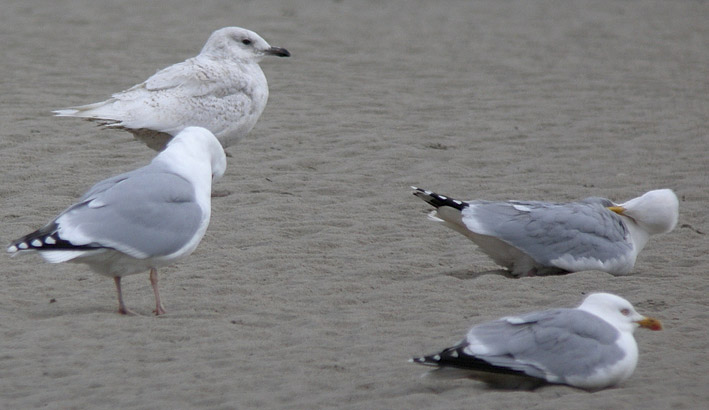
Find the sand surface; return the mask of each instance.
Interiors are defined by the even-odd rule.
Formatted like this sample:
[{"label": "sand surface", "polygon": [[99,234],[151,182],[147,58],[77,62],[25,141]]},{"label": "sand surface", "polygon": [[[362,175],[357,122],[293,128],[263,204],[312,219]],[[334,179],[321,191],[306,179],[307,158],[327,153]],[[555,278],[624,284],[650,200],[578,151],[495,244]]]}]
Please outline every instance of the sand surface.
[{"label": "sand surface", "polygon": [[[270,82],[271,101],[248,138],[230,148],[229,169],[215,188],[229,194],[214,199],[211,226],[197,251],[183,263],[161,270],[161,291],[168,315],[152,317],[153,298],[146,273],[124,279],[125,303],[144,317],[118,316],[113,282],[81,265],[51,265],[34,256],[0,259],[0,408],[122,409],[233,408],[355,409],[588,408],[697,409],[709,403],[709,216],[709,4],[705,1],[460,1],[456,2],[256,1],[123,1],[119,2],[7,0],[0,11],[0,165],[0,242],[5,243],[41,226],[99,180],[147,164],[154,154],[125,132],[101,130],[87,121],[51,117],[50,110],[101,100],[146,78],[158,69],[196,55],[213,29],[231,25],[248,27],[294,55],[289,59],[267,58],[261,63]],[[559,277],[507,278],[464,237],[426,219],[427,205],[410,194],[411,184],[463,199],[530,199],[567,201],[597,194],[620,202],[655,188],[672,187],[680,198],[680,223],[674,232],[653,238],[639,258],[633,275],[620,278],[592,270]],[[421,378],[424,368],[406,362],[410,356],[437,351],[460,338],[471,324],[517,312],[578,304],[586,293],[602,290],[617,293],[632,301],[640,312],[664,320],[664,332],[637,331],[641,359],[634,375],[620,387],[592,393],[554,385],[531,392],[496,391],[474,381]]]}]

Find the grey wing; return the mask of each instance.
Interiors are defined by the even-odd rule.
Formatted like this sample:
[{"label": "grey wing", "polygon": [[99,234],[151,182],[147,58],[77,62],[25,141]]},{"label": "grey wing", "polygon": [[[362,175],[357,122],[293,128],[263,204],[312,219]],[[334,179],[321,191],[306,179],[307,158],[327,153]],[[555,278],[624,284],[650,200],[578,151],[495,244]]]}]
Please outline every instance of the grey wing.
[{"label": "grey wing", "polygon": [[468,344],[464,351],[495,366],[521,371],[531,376],[542,378],[552,382],[563,382],[570,376],[589,376],[600,366],[610,365],[621,359],[624,353],[615,343],[620,333],[608,323],[589,313],[575,309],[555,309],[520,316],[505,318],[473,327],[465,338]]},{"label": "grey wing", "polygon": [[178,175],[166,172],[151,172],[150,168],[143,168],[98,183],[83,197],[81,202],[69,208],[55,220],[60,238],[75,245],[87,245],[113,248],[138,258],[168,255],[177,251],[191,241],[198,230],[202,220],[202,211],[196,201],[193,187],[190,183]]},{"label": "grey wing", "polygon": [[628,231],[618,215],[607,209],[601,199],[590,199],[582,202],[559,204],[513,201],[501,203],[474,201],[463,213],[466,226],[477,233],[496,237],[528,254],[540,264],[554,266],[553,260],[566,256],[574,259],[589,258],[603,262],[621,257],[631,250],[631,246],[627,239]]},{"label": "grey wing", "polygon": [[115,186],[119,182],[129,178],[135,173],[144,170],[142,168],[135,170],[131,171],[108,178],[97,183],[90,188],[87,192],[82,195],[77,204],[81,203],[96,197],[107,190]]}]

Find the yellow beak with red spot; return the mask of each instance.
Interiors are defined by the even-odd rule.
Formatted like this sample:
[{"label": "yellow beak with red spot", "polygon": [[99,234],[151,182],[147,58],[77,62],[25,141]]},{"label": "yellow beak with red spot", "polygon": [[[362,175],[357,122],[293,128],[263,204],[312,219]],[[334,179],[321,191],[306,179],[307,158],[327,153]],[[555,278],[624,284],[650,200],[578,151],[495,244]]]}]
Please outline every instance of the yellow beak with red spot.
[{"label": "yellow beak with red spot", "polygon": [[641,327],[649,329],[655,331],[662,330],[663,328],[661,322],[657,319],[649,317],[646,317],[643,319],[635,322]]}]

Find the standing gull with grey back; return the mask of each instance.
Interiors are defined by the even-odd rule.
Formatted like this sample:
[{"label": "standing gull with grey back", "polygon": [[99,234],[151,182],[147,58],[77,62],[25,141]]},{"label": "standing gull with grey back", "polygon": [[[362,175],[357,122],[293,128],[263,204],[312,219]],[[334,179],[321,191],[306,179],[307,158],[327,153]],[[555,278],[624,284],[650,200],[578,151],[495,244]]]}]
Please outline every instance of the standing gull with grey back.
[{"label": "standing gull with grey back", "polygon": [[153,159],[149,165],[99,182],[85,193],[76,204],[72,205],[43,227],[12,242],[6,250],[13,254],[37,251],[49,263],[73,262],[86,264],[97,273],[113,278],[117,290],[120,314],[133,313],[126,308],[122,296],[121,277],[149,270],[156,303],[155,315],[166,313],[159,296],[157,280],[157,268],[175,263],[191,254],[199,244],[207,229],[211,214],[211,184],[222,177],[226,169],[226,157],[223,149],[212,133],[201,127],[187,127],[169,142],[166,148]]}]

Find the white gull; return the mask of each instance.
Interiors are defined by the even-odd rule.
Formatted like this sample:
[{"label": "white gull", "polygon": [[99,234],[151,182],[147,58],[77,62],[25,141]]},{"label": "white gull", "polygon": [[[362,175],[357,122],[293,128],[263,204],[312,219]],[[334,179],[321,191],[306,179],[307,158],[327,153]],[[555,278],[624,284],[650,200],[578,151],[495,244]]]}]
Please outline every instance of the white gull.
[{"label": "white gull", "polygon": [[267,80],[258,63],[266,55],[286,57],[291,55],[286,49],[271,46],[256,33],[239,27],[225,27],[212,33],[199,55],[161,70],[143,82],[124,91],[114,94],[108,100],[92,104],[54,111],[57,116],[80,117],[95,121],[107,127],[125,129],[153,149],[161,150],[168,140],[187,126],[200,126],[208,129],[218,138],[224,148],[234,144],[248,133],[255,125],[266,105],[269,94]]}]

